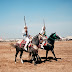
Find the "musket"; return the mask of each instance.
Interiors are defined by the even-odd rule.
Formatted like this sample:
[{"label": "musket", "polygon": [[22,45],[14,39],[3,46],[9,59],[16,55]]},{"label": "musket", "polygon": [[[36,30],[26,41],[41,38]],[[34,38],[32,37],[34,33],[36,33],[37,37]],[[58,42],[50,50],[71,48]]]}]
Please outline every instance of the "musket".
[{"label": "musket", "polygon": [[45,26],[45,22],[43,18],[44,28]]},{"label": "musket", "polygon": [[24,15],[24,21],[26,27],[26,22],[25,17]]}]

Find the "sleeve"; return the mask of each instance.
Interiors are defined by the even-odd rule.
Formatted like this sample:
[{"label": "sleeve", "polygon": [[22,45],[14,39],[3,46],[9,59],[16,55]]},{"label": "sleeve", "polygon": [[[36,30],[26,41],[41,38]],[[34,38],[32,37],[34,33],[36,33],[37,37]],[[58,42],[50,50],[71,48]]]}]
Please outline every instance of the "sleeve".
[{"label": "sleeve", "polygon": [[43,30],[42,29],[40,33],[43,34]]},{"label": "sleeve", "polygon": [[29,35],[29,33],[27,32],[28,37]]},{"label": "sleeve", "polygon": [[44,31],[44,36],[46,36],[46,31]]},{"label": "sleeve", "polygon": [[26,36],[26,34],[24,30],[22,30],[22,37]]}]

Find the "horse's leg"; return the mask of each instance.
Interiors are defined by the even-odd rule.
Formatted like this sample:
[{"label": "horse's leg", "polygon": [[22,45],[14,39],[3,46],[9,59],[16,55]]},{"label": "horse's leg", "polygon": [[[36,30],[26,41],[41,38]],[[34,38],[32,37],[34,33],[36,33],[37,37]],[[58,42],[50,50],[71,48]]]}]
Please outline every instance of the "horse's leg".
[{"label": "horse's leg", "polygon": [[36,65],[35,60],[35,54],[32,55],[34,65]]},{"label": "horse's leg", "polygon": [[39,57],[37,53],[36,58],[36,60],[37,62]]},{"label": "horse's leg", "polygon": [[40,61],[41,63],[41,58],[37,53],[36,58],[37,60],[35,61]]},{"label": "horse's leg", "polygon": [[23,52],[22,50],[20,55],[21,63],[23,64],[22,56]]},{"label": "horse's leg", "polygon": [[47,61],[48,50],[46,50],[46,59]]},{"label": "horse's leg", "polygon": [[16,48],[15,60],[15,64],[16,62],[16,58],[19,52]]},{"label": "horse's leg", "polygon": [[54,56],[56,61],[57,61],[57,59],[55,55],[54,50],[51,50]]},{"label": "horse's leg", "polygon": [[29,52],[29,59],[31,59],[31,52]]}]

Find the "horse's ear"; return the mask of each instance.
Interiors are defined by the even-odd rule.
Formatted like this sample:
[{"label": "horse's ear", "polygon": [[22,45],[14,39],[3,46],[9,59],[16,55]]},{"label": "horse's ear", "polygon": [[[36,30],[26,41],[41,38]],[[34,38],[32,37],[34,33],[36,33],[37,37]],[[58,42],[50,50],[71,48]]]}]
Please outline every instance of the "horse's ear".
[{"label": "horse's ear", "polygon": [[40,34],[40,33],[39,32],[39,34]]}]

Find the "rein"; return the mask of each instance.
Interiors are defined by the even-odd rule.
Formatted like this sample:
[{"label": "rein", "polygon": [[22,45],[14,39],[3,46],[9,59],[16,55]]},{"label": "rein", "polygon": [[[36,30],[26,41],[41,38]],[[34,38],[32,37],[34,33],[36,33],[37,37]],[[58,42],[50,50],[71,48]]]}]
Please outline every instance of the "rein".
[{"label": "rein", "polygon": [[[55,33],[53,36],[55,38],[57,38]],[[53,39],[53,38],[49,36],[50,39],[54,40],[56,39]]]}]

